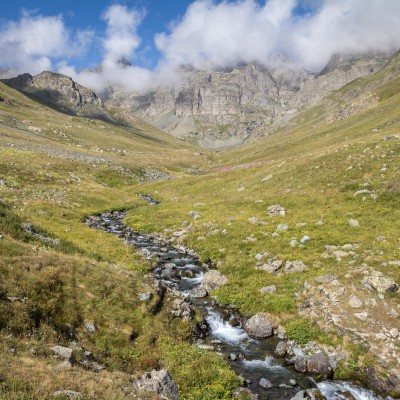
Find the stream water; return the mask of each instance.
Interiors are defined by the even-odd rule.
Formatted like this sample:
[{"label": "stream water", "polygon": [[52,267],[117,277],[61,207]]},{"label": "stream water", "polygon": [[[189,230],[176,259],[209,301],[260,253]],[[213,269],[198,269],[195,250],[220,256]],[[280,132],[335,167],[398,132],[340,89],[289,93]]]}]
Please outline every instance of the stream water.
[{"label": "stream water", "polygon": [[[278,341],[275,337],[264,340],[255,340],[250,338],[240,324],[240,316],[235,309],[218,305],[209,297],[199,299],[190,299],[191,304],[204,316],[208,332],[205,341],[208,346],[213,346],[215,350],[226,358],[234,371],[246,380],[248,388],[254,393],[258,394],[260,400],[267,399],[285,400],[293,398],[297,392],[304,389],[318,387],[328,400],[344,399],[369,400],[378,400],[382,399],[370,391],[342,381],[325,381],[317,384],[309,377],[296,371],[291,367],[285,366],[284,359],[272,357]],[[123,239],[128,245],[132,245],[144,253],[153,263],[155,277],[168,287],[181,292],[183,296],[188,296],[191,289],[200,284],[206,270],[193,251],[177,249],[166,243],[159,237],[135,231],[123,224],[127,212],[121,211],[99,214],[87,219],[86,224],[94,228],[102,229]],[[274,385],[266,390],[258,384],[261,378],[266,378]],[[175,274],[165,273],[167,264],[174,264]],[[145,199],[151,204],[158,204],[149,195]]]}]

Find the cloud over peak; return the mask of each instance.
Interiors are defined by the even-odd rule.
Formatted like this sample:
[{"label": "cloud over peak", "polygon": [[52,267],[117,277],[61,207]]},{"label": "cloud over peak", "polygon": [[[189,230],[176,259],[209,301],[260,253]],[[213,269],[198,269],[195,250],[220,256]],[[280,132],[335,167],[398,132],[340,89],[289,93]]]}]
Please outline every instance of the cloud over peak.
[{"label": "cloud over peak", "polygon": [[111,6],[100,15],[107,25],[105,32],[97,34],[97,43],[102,49],[101,69],[96,72],[77,72],[74,66],[74,54],[70,51],[72,41],[77,42],[80,53],[90,44],[95,44],[92,31],[83,30],[72,34],[64,24],[60,16],[47,17],[36,15],[24,14],[19,22],[9,22],[0,32],[0,64],[7,63],[17,65],[20,72],[40,72],[39,69],[51,68],[55,60],[58,64],[60,72],[67,73],[83,84],[99,90],[109,85],[120,85],[129,90],[144,91],[175,82],[180,65],[191,65],[200,69],[214,69],[231,67],[241,63],[256,61],[268,65],[283,57],[290,59],[299,67],[315,71],[321,70],[334,52],[361,53],[371,51],[389,51],[400,47],[400,0],[269,0],[261,3],[255,0],[220,1],[214,0],[196,0],[191,3],[182,18],[172,23],[167,31],[157,33],[154,37],[154,44],[160,55],[157,66],[152,70],[140,67],[137,63],[142,41],[138,32],[144,18],[149,17],[144,10],[136,10],[117,4]]}]

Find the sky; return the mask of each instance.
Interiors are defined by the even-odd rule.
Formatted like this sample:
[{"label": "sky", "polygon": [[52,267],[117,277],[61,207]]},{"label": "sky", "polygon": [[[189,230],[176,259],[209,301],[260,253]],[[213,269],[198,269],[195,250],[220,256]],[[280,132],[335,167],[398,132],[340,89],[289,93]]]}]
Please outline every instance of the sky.
[{"label": "sky", "polygon": [[161,86],[173,85],[179,78],[181,65],[190,65],[199,69],[217,69],[233,67],[238,64],[256,61],[269,66],[289,60],[293,66],[317,72],[325,66],[332,54],[337,52],[352,53],[376,51],[393,51],[400,48],[400,0],[135,0],[56,1],[52,0],[14,0],[2,5],[0,17],[0,68],[10,68],[12,75],[28,72],[34,74],[49,70],[67,74],[80,83],[99,92],[111,85],[119,85],[130,91],[146,92]]}]

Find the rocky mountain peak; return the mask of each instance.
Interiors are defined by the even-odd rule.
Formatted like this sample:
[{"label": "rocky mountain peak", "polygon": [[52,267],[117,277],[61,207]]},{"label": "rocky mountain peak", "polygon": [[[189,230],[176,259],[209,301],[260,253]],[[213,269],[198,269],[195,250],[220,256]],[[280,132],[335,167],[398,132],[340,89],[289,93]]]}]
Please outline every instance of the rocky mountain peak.
[{"label": "rocky mountain peak", "polygon": [[189,66],[181,66],[181,82],[173,87],[161,87],[154,91],[143,94],[126,92],[121,88],[115,87],[105,95],[105,99],[115,105],[127,108],[155,126],[176,136],[196,141],[204,147],[227,147],[239,144],[252,138],[273,132],[304,108],[317,104],[323,97],[355,79],[372,73],[383,67],[389,58],[388,54],[334,54],[323,70],[318,74],[313,74],[295,67],[290,61],[282,58],[275,61],[272,66],[266,66],[256,62],[238,65],[233,68],[216,71],[202,71]]},{"label": "rocky mountain peak", "polygon": [[45,71],[35,76],[28,74],[23,74],[13,78],[1,80],[8,86],[34,94],[44,99],[54,103],[65,104],[78,108],[80,108],[87,104],[92,104],[98,106],[103,107],[103,102],[92,90],[80,85],[70,77],[65,75],[49,71]]}]

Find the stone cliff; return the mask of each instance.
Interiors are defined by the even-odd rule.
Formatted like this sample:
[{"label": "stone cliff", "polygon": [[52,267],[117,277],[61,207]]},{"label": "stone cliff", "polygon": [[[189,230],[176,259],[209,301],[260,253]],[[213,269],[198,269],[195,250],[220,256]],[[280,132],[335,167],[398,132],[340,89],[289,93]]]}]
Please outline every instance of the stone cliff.
[{"label": "stone cliff", "polygon": [[48,71],[45,71],[35,76],[26,73],[13,78],[1,80],[6,84],[14,88],[31,93],[52,103],[78,108],[81,108],[86,105],[89,104],[102,108],[103,104],[102,100],[91,90],[78,84],[68,76]]},{"label": "stone cliff", "polygon": [[242,65],[228,71],[202,71],[187,67],[182,68],[182,80],[172,88],[162,87],[155,91],[145,94],[129,93],[120,88],[115,87],[107,93],[104,99],[113,104],[130,110],[152,124],[176,136],[195,141],[205,147],[227,147],[240,144],[255,137],[273,132],[302,109],[316,104],[328,94],[354,80],[377,71],[387,62],[388,56],[384,54],[350,55],[336,54],[319,74],[313,74],[296,68],[287,61],[273,67],[266,67],[258,63]]}]

